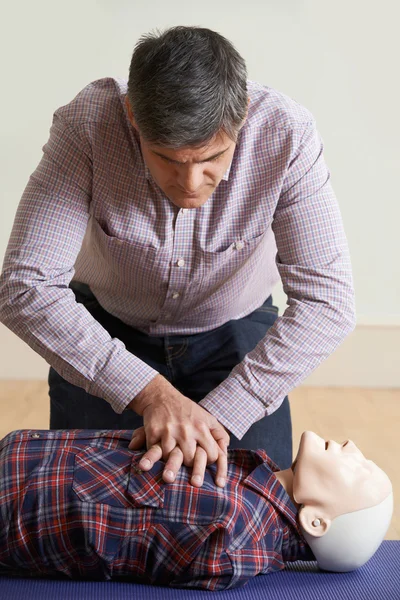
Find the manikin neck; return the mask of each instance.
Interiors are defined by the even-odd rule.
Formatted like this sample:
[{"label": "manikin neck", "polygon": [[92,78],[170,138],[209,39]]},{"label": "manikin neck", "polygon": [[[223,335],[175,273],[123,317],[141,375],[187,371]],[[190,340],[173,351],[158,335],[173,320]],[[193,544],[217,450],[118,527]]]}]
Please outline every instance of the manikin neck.
[{"label": "manikin neck", "polygon": [[293,493],[293,473],[290,467],[289,469],[278,471],[274,473],[275,475],[290,497],[297,509],[299,509],[301,505],[294,500]]}]

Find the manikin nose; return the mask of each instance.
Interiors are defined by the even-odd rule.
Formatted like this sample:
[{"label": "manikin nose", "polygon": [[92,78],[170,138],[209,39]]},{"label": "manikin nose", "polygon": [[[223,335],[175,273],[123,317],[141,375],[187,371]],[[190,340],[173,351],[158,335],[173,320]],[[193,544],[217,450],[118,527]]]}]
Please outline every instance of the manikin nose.
[{"label": "manikin nose", "polygon": [[334,440],[328,440],[326,441],[325,442],[325,449],[329,449],[327,448],[332,447],[342,448],[350,443],[348,439],[345,443],[339,443]]},{"label": "manikin nose", "polygon": [[358,447],[352,440],[348,440],[345,444],[344,447],[345,445],[346,450],[357,453],[360,455],[364,456],[362,451]]}]

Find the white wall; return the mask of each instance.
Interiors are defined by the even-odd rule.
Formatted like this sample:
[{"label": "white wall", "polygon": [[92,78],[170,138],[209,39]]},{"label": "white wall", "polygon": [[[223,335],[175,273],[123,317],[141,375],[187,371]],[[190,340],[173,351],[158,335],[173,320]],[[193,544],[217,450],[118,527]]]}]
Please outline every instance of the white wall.
[{"label": "white wall", "polygon": [[[140,35],[151,30],[179,24],[209,27],[228,37],[247,61],[250,78],[276,88],[306,106],[315,115],[325,146],[325,157],[331,172],[333,186],[340,204],[351,251],[357,299],[358,327],[338,351],[309,378],[309,383],[400,386],[400,375],[397,371],[400,336],[400,250],[398,230],[400,203],[398,182],[400,121],[398,117],[399,87],[398,71],[400,6],[397,0],[324,2],[320,0],[255,1],[237,2],[230,0],[193,2],[153,0],[147,3],[124,0],[94,0],[62,2],[39,0],[34,3],[8,3],[1,40],[2,69],[0,165],[1,170],[0,203],[0,259],[4,255],[18,203],[30,175],[40,161],[42,147],[47,140],[54,110],[70,101],[89,81],[108,76],[127,77],[133,47]],[[47,364],[5,327],[0,324],[0,377],[46,377]],[[286,300],[281,288],[277,289],[274,298],[283,311]]]}]

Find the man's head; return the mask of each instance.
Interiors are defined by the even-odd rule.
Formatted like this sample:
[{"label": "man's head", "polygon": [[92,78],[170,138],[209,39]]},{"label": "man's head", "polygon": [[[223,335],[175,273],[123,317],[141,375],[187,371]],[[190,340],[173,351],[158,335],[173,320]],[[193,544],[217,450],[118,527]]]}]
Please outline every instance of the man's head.
[{"label": "man's head", "polygon": [[393,509],[392,485],[387,474],[369,459],[368,461],[351,439],[341,444],[331,440],[326,441],[311,431],[305,431],[302,435],[297,456],[292,466],[293,475],[293,495],[295,502],[299,504],[299,521],[304,534],[316,557],[320,567],[327,570],[346,571],[357,568],[366,562],[375,552],[384,537],[389,526]]},{"label": "man's head", "polygon": [[161,34],[149,34],[142,37],[135,47],[129,71],[128,92],[125,100],[130,120],[140,137],[142,155],[153,178],[169,199],[178,207],[195,208],[204,204],[220,182],[232,160],[240,130],[246,120],[248,103],[247,88],[247,72],[244,60],[229,41],[218,33],[205,28],[177,26],[170,29]]}]

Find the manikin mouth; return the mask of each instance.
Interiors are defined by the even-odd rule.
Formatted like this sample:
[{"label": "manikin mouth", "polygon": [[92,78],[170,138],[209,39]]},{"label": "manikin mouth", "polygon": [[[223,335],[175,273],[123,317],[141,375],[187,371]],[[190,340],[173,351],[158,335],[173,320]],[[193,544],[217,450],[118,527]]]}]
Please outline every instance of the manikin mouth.
[{"label": "manikin mouth", "polygon": [[[298,457],[296,457],[291,466],[291,469],[293,473],[295,472],[295,468],[297,463]],[[325,441],[325,450],[328,450],[329,446],[329,441]],[[345,447],[349,442],[349,440],[347,440],[340,446]]]}]

